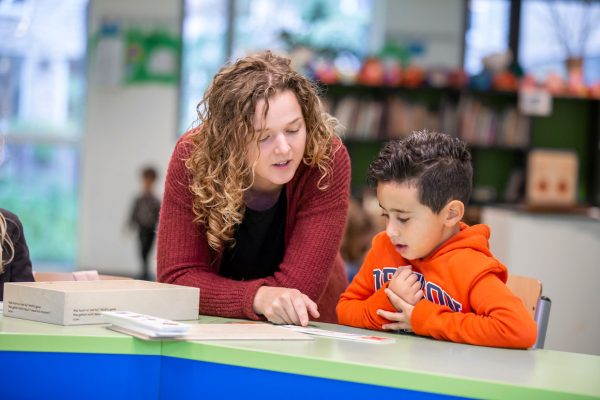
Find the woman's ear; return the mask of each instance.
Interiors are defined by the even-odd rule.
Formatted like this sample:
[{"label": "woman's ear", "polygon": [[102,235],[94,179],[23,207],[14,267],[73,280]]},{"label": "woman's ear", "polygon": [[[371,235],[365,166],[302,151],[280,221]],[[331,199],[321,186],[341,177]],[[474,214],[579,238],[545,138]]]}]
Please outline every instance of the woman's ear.
[{"label": "woman's ear", "polygon": [[457,200],[451,200],[446,206],[446,211],[445,224],[448,226],[453,226],[459,223],[462,219],[464,215],[465,209],[464,202]]}]

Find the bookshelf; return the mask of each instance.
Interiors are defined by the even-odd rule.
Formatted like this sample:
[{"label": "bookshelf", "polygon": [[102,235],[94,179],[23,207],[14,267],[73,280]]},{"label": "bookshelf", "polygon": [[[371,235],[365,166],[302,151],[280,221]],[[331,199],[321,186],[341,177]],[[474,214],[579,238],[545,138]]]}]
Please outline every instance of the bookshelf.
[{"label": "bookshelf", "polygon": [[583,204],[599,205],[600,153],[598,149],[600,101],[596,99],[587,99],[563,97],[554,98],[552,115],[545,117],[531,117],[522,115],[517,108],[518,97],[516,92],[482,91],[468,89],[436,88],[375,87],[362,85],[323,85],[323,98],[328,111],[346,127],[344,138],[352,160],[352,187],[357,193],[365,183],[367,168],[385,141],[404,136],[414,130],[431,129],[460,137],[468,143],[472,152],[474,168],[474,190],[473,203],[509,203],[522,201],[519,179],[524,183],[527,154],[533,148],[561,148],[574,150],[579,158],[579,201]]}]

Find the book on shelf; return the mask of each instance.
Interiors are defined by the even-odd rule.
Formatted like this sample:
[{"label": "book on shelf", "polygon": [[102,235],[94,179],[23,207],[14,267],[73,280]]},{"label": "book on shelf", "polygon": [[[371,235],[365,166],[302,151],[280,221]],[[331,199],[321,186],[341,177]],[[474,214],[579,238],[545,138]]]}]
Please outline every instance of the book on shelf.
[{"label": "book on shelf", "polygon": [[530,118],[520,113],[515,105],[500,109],[487,106],[479,99],[470,95],[463,95],[456,101],[445,99],[441,100],[438,109],[433,110],[424,103],[409,101],[397,95],[391,95],[381,100],[370,97],[362,98],[355,96],[348,96],[338,99],[332,114],[346,127],[347,137],[366,139],[384,139],[403,138],[413,132],[425,129],[447,133],[461,138],[470,145],[489,147],[499,146],[511,148],[523,148],[529,145]]},{"label": "book on shelf", "polygon": [[383,108],[383,103],[368,99],[366,100],[361,100],[358,104],[356,115],[356,122],[353,131],[355,133],[355,137],[369,139],[373,139],[381,137],[381,132]]},{"label": "book on shelf", "polygon": [[339,123],[345,128],[346,135],[350,137],[355,132],[353,131],[355,124],[356,114],[356,110],[358,99],[353,96],[348,96],[339,100],[335,105],[333,112],[333,116],[337,118]]}]

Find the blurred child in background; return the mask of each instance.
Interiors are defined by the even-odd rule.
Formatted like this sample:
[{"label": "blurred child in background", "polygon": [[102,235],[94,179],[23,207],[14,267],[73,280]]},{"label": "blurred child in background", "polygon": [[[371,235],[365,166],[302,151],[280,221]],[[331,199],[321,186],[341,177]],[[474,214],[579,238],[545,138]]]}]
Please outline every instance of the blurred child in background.
[{"label": "blurred child in background", "polygon": [[160,200],[154,193],[155,184],[158,177],[156,169],[150,166],[144,168],[141,173],[142,191],[140,195],[135,198],[130,214],[129,223],[130,228],[138,229],[139,251],[142,267],[142,272],[141,279],[146,280],[150,279],[150,275],[148,258],[155,239],[160,207]]},{"label": "blurred child in background", "polygon": [[346,271],[350,280],[354,277],[358,270],[370,245],[372,238],[377,232],[375,228],[374,223],[370,216],[364,209],[359,201],[352,197],[349,204],[347,225],[340,249],[341,255],[345,263]]}]

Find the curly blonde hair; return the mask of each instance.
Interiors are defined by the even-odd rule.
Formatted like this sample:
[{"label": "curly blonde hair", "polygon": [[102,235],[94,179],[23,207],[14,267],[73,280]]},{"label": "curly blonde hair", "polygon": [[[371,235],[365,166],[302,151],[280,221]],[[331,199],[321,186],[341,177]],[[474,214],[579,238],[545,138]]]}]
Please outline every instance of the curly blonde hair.
[{"label": "curly blonde hair", "polygon": [[328,178],[331,174],[331,160],[335,150],[333,145],[338,125],[336,119],[323,112],[316,85],[309,79],[292,70],[289,59],[266,52],[238,59],[235,63],[225,65],[216,75],[197,107],[199,127],[190,135],[194,150],[184,164],[191,174],[190,189],[194,195],[193,205],[194,221],[205,226],[208,242],[211,248],[218,252],[222,251],[225,245],[234,245],[233,238],[235,227],[242,222],[245,210],[244,192],[250,188],[254,179],[253,166],[247,164],[245,154],[248,145],[253,142],[258,144],[258,136],[253,127],[253,119],[257,103],[265,99],[264,117],[268,111],[270,98],[283,91],[290,90],[294,93],[301,108],[306,125],[307,140],[302,162],[311,167],[317,167],[321,174],[318,184],[318,189],[325,190],[328,185]]},{"label": "curly blonde hair", "polygon": [[0,213],[0,274],[4,272],[4,266],[11,262],[14,256],[14,249],[13,244],[8,234],[8,229],[6,219],[2,213]]}]

